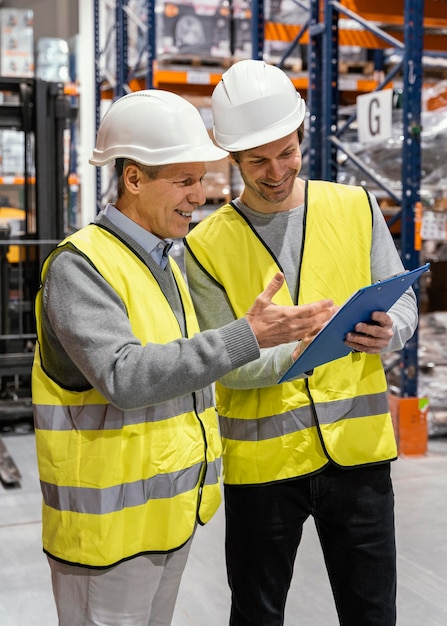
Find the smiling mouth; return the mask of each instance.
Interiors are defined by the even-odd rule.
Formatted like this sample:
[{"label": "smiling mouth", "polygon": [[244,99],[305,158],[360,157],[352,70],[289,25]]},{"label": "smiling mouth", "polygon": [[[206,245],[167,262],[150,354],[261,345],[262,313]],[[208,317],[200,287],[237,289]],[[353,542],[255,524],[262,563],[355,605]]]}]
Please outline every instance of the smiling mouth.
[{"label": "smiling mouth", "polygon": [[275,183],[264,181],[263,184],[264,185],[268,187],[273,189],[278,188],[284,185],[288,179],[289,178],[286,178],[281,181]]},{"label": "smiling mouth", "polygon": [[192,216],[192,212],[188,212],[177,210],[176,212],[182,216],[186,218],[191,218]]}]

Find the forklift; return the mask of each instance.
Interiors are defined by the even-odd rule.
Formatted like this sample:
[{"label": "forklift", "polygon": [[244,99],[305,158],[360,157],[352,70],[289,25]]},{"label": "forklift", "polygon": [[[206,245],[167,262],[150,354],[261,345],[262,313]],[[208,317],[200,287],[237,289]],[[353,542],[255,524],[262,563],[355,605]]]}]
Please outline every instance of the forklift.
[{"label": "forklift", "polygon": [[[70,215],[69,180],[76,166],[76,159],[71,140],[74,136],[75,123],[77,116],[77,100],[71,95],[66,95],[64,83],[48,82],[35,78],[0,78],[0,131],[14,131],[18,140],[11,144],[11,133],[7,133],[10,143],[2,146],[0,186],[0,479],[4,486],[14,486],[20,484],[20,473],[9,454],[2,437],[5,433],[32,429],[31,372],[36,339],[34,301],[39,285],[40,268],[47,255],[70,232]],[[12,166],[6,163],[8,149],[23,150],[18,160],[24,171],[11,173]]]}]

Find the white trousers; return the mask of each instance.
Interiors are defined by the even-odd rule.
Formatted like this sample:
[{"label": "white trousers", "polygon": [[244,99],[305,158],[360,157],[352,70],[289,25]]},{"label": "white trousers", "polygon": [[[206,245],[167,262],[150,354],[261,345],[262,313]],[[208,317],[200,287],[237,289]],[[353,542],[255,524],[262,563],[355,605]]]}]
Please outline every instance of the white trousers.
[{"label": "white trousers", "polygon": [[169,626],[171,623],[182,574],[186,564],[192,539],[183,548],[172,553],[140,556],[105,570],[99,570],[63,564],[49,558],[54,596],[59,620],[59,626]]}]

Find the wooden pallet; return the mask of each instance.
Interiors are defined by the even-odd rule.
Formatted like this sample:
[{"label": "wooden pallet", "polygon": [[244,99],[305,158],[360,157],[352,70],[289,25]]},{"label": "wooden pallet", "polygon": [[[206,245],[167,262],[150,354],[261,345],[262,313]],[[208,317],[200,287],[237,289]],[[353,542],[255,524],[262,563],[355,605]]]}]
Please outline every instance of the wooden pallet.
[{"label": "wooden pallet", "polygon": [[356,74],[371,75],[374,70],[374,65],[372,61],[353,61],[339,60],[339,74]]},{"label": "wooden pallet", "polygon": [[164,68],[172,66],[187,66],[197,68],[209,67],[222,68],[227,68],[232,64],[231,60],[227,58],[208,55],[202,55],[182,54],[178,53],[175,54],[163,56],[157,60],[158,65]]},{"label": "wooden pallet", "polygon": [[424,79],[432,78],[438,80],[443,80],[447,79],[447,66],[445,65],[434,66],[430,65],[423,65],[423,73]]},{"label": "wooden pallet", "polygon": [[[289,56],[291,57],[286,57],[281,65],[281,69],[294,73],[299,73],[303,71],[303,60],[299,57],[293,56]],[[266,56],[266,62],[275,65],[279,65],[281,58],[280,54],[272,53]]]}]

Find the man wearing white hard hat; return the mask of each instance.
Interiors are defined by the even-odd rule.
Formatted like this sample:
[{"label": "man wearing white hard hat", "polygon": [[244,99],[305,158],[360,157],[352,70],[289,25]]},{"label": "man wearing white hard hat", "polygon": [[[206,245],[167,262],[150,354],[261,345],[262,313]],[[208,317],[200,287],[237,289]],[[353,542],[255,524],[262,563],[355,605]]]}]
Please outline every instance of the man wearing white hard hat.
[{"label": "man wearing white hard hat", "polygon": [[[223,472],[226,518],[226,555],[229,585],[232,593],[231,626],[282,626],[286,601],[304,521],[312,515],[318,532],[339,617],[343,626],[390,626],[395,625],[396,561],[390,461],[396,459],[397,451],[387,399],[387,385],[379,353],[401,349],[414,332],[418,320],[415,293],[410,289],[388,312],[373,312],[371,323],[359,323],[345,341],[352,351],[348,356],[315,368],[299,379],[276,384],[306,342],[261,350],[261,358],[227,374],[215,384],[223,447]],[[212,96],[215,140],[239,169],[244,184],[240,196],[205,219],[187,235],[186,271],[201,329],[218,327],[239,318],[255,293],[263,288],[277,270],[284,272],[286,281],[274,298],[277,303],[291,306],[330,297],[339,307],[356,289],[404,270],[386,223],[373,196],[362,188],[299,178],[306,106],[285,72],[261,61],[248,60],[236,63],[224,73]]]},{"label": "man wearing white hard hat", "polygon": [[118,197],[89,224],[60,243],[42,267],[42,285],[36,300],[38,340],[33,369],[33,400],[38,464],[43,497],[43,548],[48,558],[60,625],[163,626],[170,625],[178,588],[196,526],[208,522],[220,504],[221,445],[211,383],[231,370],[259,357],[260,348],[288,341],[303,334],[315,335],[331,314],[330,299],[304,307],[279,307],[270,301],[284,280],[279,272],[243,316],[222,328],[200,334],[193,306],[180,269],[168,254],[173,238],[183,237],[188,231],[194,210],[206,201],[202,186],[206,161],[220,160],[228,154],[213,144],[196,108],[181,97],[165,91],[146,90],[124,96],[113,104],[100,124],[91,163],[100,167],[114,160],[118,177]]}]

